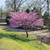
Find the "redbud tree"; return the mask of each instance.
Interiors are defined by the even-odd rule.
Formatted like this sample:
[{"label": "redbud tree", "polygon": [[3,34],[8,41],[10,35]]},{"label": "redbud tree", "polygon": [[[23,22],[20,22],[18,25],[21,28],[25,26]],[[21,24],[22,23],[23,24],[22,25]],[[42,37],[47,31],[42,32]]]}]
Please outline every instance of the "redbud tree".
[{"label": "redbud tree", "polygon": [[26,32],[26,37],[28,37],[28,33],[27,28],[37,28],[35,27],[39,28],[39,26],[43,26],[43,20],[38,18],[38,13],[35,11],[27,13],[28,12],[21,11],[23,12],[11,12],[10,15],[12,18],[10,20],[9,18],[10,26],[15,28],[18,27],[22,26],[25,30]]}]

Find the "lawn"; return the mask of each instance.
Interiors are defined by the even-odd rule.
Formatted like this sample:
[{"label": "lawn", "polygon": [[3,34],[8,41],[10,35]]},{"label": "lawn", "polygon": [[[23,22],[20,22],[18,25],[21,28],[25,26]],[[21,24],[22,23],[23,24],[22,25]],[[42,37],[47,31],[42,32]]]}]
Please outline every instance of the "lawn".
[{"label": "lawn", "polygon": [[36,36],[32,35],[29,35],[29,39],[28,37],[27,39],[25,33],[17,32],[5,31],[0,31],[0,50],[50,50],[50,46],[37,41],[33,38]]}]

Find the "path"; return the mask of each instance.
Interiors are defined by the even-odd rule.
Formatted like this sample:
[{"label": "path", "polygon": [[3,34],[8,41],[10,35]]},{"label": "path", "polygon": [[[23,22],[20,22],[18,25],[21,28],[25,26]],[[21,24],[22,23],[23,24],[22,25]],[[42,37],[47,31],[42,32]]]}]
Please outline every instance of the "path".
[{"label": "path", "polygon": [[[21,29],[12,28],[9,26],[5,24],[7,23],[1,23],[0,21],[0,32],[2,30],[3,31],[4,30],[16,32],[25,32],[25,30]],[[28,30],[29,33],[33,35],[36,34],[34,35],[39,35],[50,36],[50,32],[47,31],[49,30],[44,30],[34,31],[30,31]]]}]

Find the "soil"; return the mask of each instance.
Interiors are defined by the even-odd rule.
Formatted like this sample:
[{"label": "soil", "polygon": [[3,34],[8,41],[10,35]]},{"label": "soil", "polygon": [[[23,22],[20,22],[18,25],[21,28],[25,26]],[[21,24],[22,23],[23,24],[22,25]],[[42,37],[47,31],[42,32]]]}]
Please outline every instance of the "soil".
[{"label": "soil", "polygon": [[37,36],[37,40],[48,45],[50,45],[50,37],[44,36]]}]

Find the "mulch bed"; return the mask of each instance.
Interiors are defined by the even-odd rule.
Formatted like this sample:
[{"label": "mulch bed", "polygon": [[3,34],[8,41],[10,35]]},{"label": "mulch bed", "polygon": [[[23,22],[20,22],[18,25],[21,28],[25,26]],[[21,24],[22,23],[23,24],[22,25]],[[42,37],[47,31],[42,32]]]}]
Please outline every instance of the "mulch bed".
[{"label": "mulch bed", "polygon": [[37,36],[37,40],[48,45],[50,45],[50,37],[42,36]]}]

